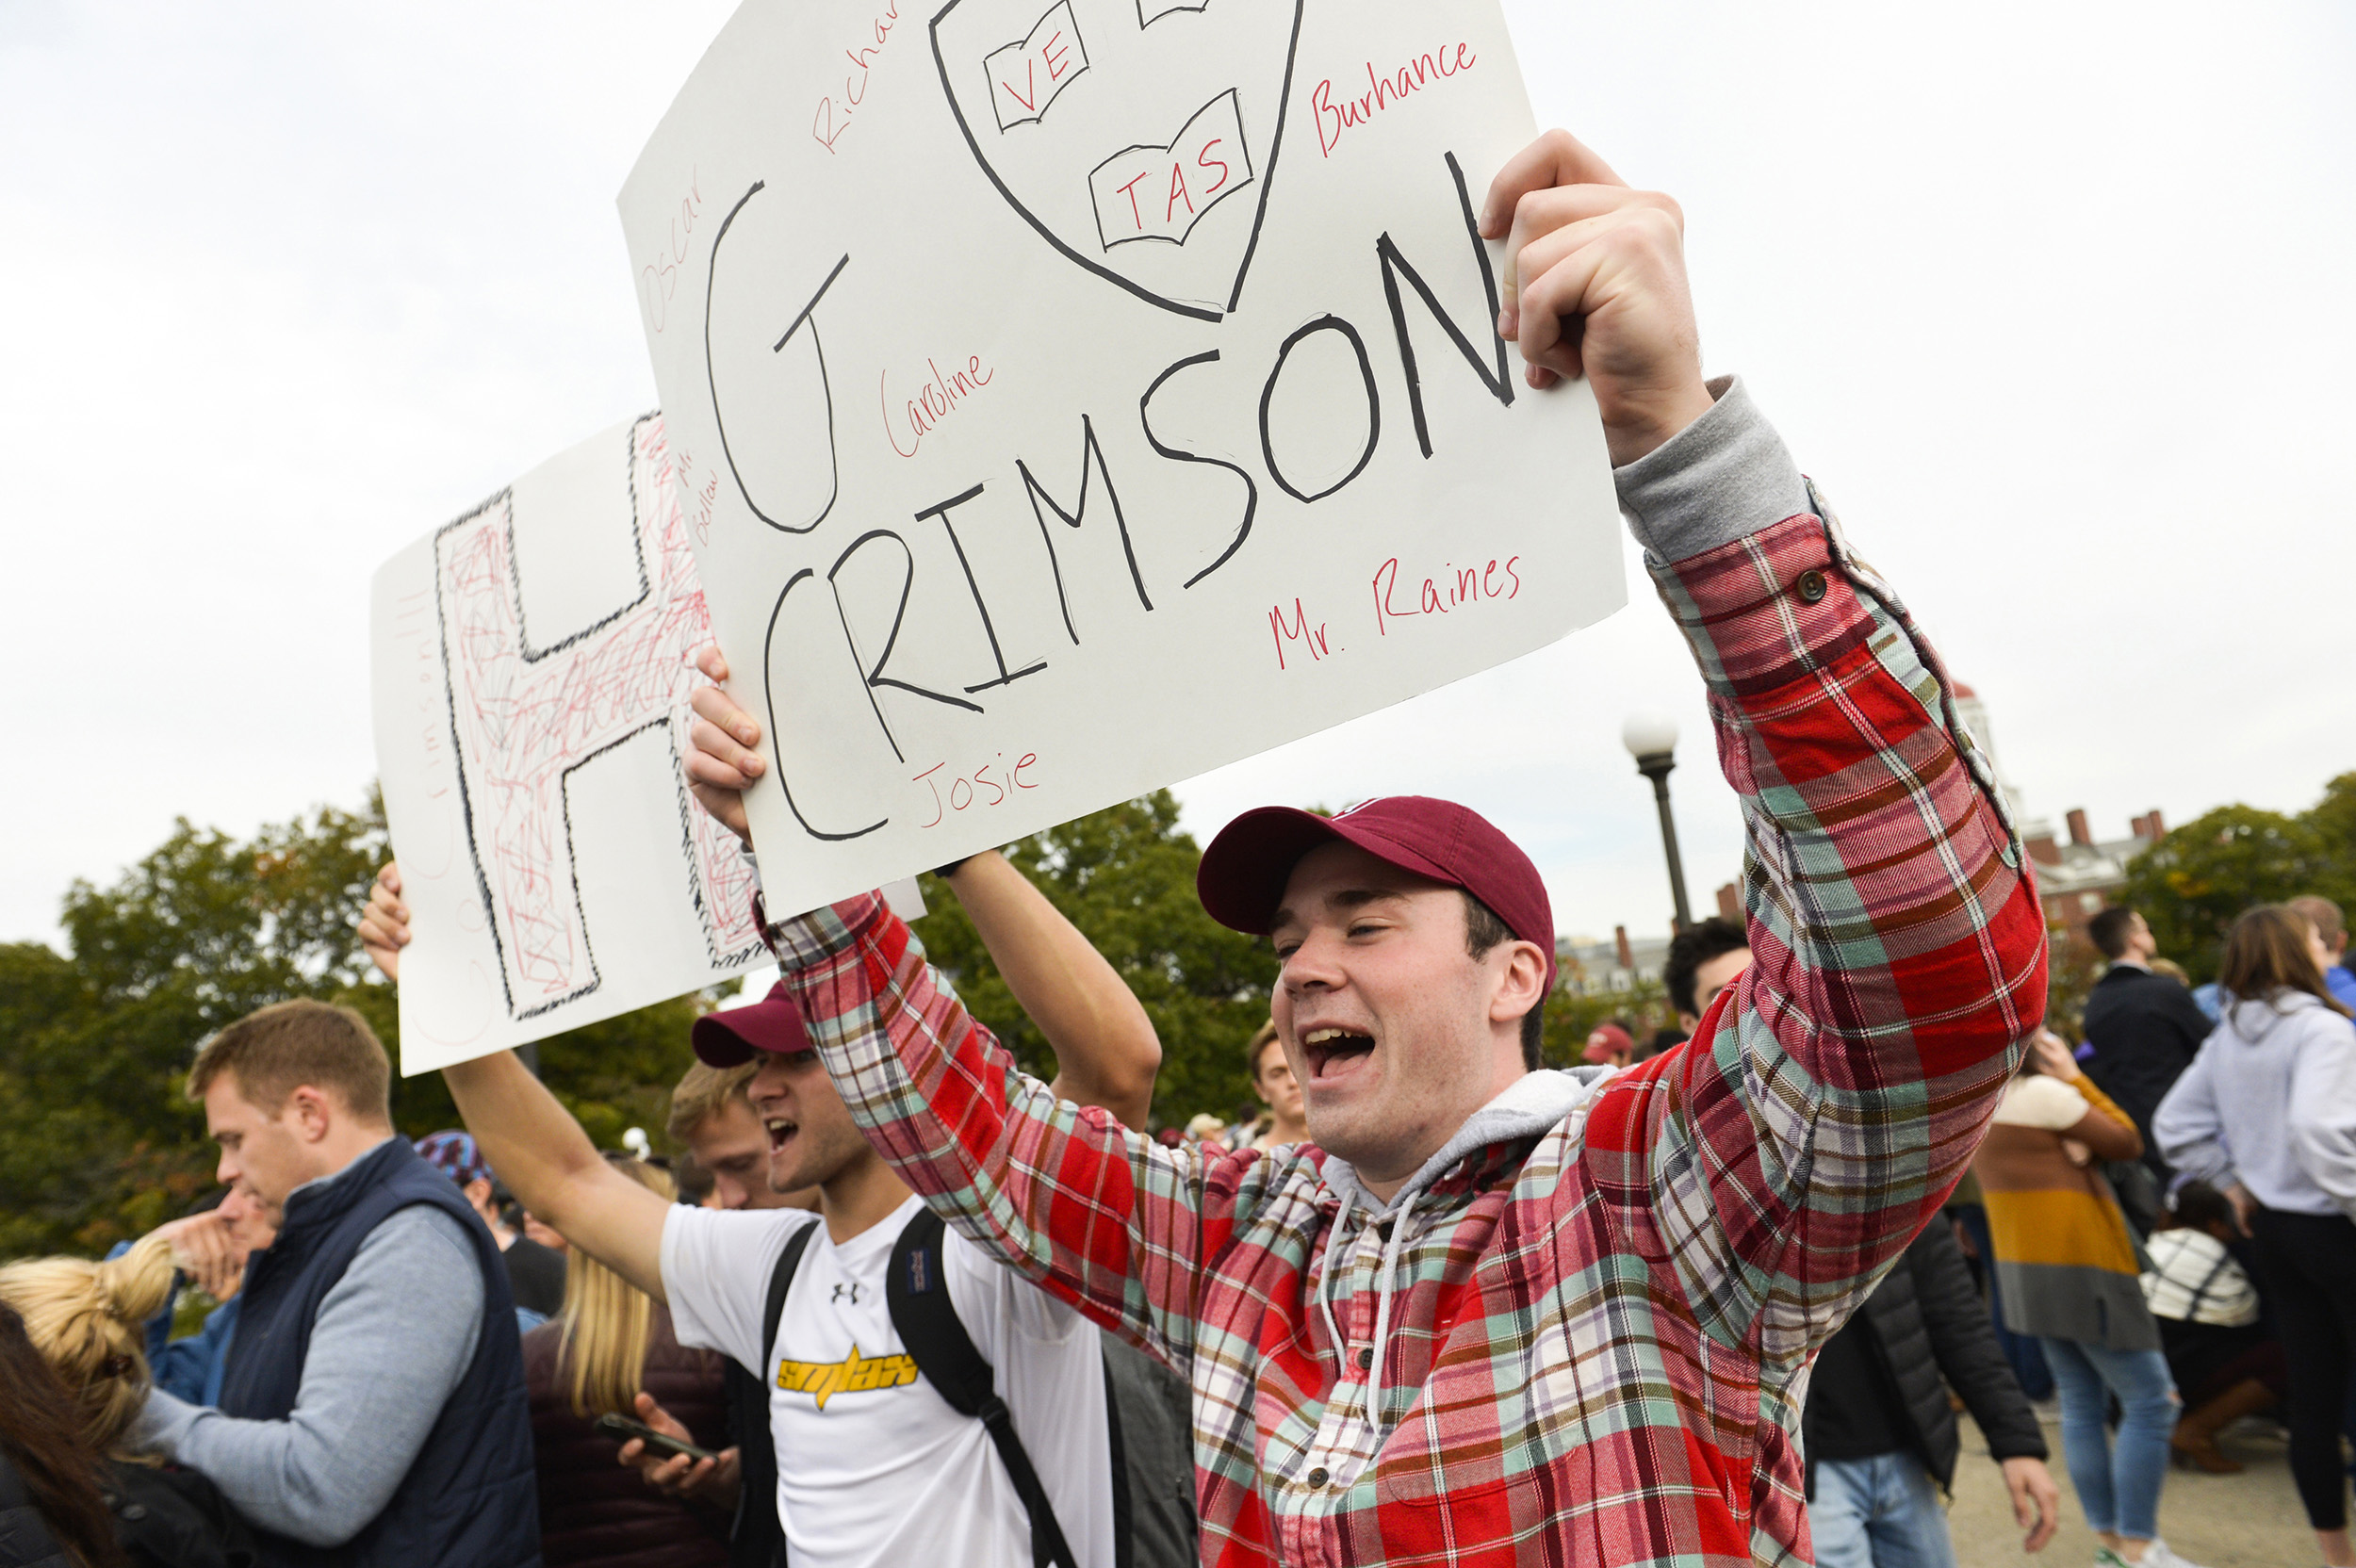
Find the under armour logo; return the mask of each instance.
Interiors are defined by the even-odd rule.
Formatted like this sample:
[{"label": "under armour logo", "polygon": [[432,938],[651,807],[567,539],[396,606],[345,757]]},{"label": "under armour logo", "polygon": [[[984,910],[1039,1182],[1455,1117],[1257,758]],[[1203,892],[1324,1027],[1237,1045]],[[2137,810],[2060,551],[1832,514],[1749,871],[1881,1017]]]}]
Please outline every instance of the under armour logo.
[{"label": "under armour logo", "polygon": [[857,1282],[838,1282],[833,1285],[829,1302],[841,1301],[847,1299],[853,1304],[859,1303],[860,1287]]}]

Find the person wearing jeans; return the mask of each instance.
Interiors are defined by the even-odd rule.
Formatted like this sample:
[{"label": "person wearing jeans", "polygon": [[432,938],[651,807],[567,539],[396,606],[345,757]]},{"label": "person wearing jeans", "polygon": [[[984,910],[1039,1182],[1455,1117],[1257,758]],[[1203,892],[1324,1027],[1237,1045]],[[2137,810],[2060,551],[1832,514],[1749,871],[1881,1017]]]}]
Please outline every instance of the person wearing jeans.
[{"label": "person wearing jeans", "polygon": [[[2097,1535],[2151,1543],[2157,1535],[2158,1504],[2169,1455],[2168,1441],[2181,1409],[2164,1354],[2159,1348],[2115,1350],[2086,1341],[2043,1334],[2040,1339],[2060,1396],[2063,1453],[2083,1511]],[[2107,1433],[2107,1403],[2115,1394],[2122,1414],[2115,1437]],[[2129,1558],[2125,1560],[2152,1563],[2151,1557]]]},{"label": "person wearing jeans", "polygon": [[1953,1486],[1962,1445],[1951,1388],[1972,1413],[2000,1467],[2029,1552],[2043,1548],[2058,1522],[2058,1495],[2043,1463],[2047,1450],[2036,1417],[2001,1350],[1950,1221],[1943,1214],[1931,1220],[1856,1315],[1825,1345],[1812,1375],[1802,1426],[1808,1459],[1810,1527],[1818,1568],[1953,1568],[1955,1560],[1940,1494]]},{"label": "person wearing jeans", "polygon": [[2356,1029],[2325,981],[2332,956],[2313,918],[2296,903],[2248,910],[2228,933],[2218,978],[2227,998],[2220,1025],[2154,1114],[2154,1134],[2171,1164],[2225,1193],[2255,1242],[2260,1279],[2267,1290],[2289,1367],[2290,1468],[2326,1565],[2356,1564],[2347,1527],[2348,1473],[2341,1467],[2340,1429],[2356,1350]]},{"label": "person wearing jeans", "polygon": [[[2100,1168],[2102,1162],[2137,1159],[2143,1143],[2131,1119],[2081,1073],[2067,1043],[2041,1030],[2021,1074],[2006,1091],[1974,1165],[1987,1203],[1994,1259],[2008,1329],[2037,1337],[2061,1397],[2064,1455],[2082,1510],[2100,1542],[2097,1568],[2178,1568],[2185,1562],[2158,1535],[2157,1513],[2179,1403],[2156,1326],[2142,1295],[2138,1262],[2125,1218]],[[2115,1440],[2107,1432],[2107,1402],[2117,1396],[2123,1413]]]},{"label": "person wearing jeans", "polygon": [[1817,1568],[1955,1568],[1956,1560],[1939,1488],[1917,1457],[1903,1449],[1863,1459],[1820,1462],[1814,1466],[1814,1492],[1808,1510]]}]

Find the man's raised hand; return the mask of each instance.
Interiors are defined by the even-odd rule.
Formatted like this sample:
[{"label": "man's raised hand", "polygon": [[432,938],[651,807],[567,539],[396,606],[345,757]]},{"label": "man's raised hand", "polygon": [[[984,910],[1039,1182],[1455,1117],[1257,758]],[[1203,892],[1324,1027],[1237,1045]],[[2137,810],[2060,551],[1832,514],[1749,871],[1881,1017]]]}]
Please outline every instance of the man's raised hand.
[{"label": "man's raised hand", "polygon": [[401,896],[401,881],[397,862],[387,862],[379,872],[358,925],[358,937],[366,953],[388,980],[398,982],[401,949],[410,942],[409,911]]},{"label": "man's raised hand", "polygon": [[232,1222],[216,1209],[168,1222],[155,1232],[169,1241],[175,1266],[189,1274],[203,1290],[217,1301],[227,1301],[239,1288],[247,1253],[236,1244]]},{"label": "man's raised hand", "polygon": [[1614,466],[1626,466],[1659,447],[1710,408],[1682,251],[1683,216],[1676,202],[1662,194],[1630,189],[1602,159],[1562,130],[1547,132],[1507,163],[1494,180],[1482,210],[1481,234],[1507,241],[1498,334],[1521,347],[1530,385],[1544,389],[1561,377],[1587,377],[1596,398]]},{"label": "man's raised hand", "polygon": [[766,772],[766,762],[754,748],[761,744],[761,729],[720,687],[728,678],[728,664],[716,645],[705,648],[697,658],[697,668],[715,684],[696,689],[691,700],[696,717],[690,730],[691,747],[684,763],[692,792],[708,812],[749,845],[751,839],[742,793]]}]

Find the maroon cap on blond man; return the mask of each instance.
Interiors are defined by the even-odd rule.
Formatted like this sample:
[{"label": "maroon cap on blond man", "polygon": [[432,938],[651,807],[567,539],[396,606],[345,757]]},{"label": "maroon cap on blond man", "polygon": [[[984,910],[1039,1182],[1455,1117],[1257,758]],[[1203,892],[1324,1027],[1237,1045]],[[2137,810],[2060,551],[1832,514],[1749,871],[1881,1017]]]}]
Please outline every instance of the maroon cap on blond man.
[{"label": "maroon cap on blond man", "polygon": [[745,1006],[708,1014],[695,1021],[690,1037],[696,1058],[713,1068],[733,1068],[753,1059],[757,1054],[790,1054],[812,1051],[802,1012],[788,994],[783,981],[778,981],[761,1002]]},{"label": "maroon cap on blond man", "polygon": [[1268,934],[1294,867],[1304,855],[1329,841],[1346,841],[1396,867],[1465,890],[1494,912],[1517,938],[1539,945],[1546,955],[1546,987],[1551,992],[1556,972],[1550,902],[1532,861],[1487,820],[1464,806],[1430,797],[1404,795],[1374,798],[1331,818],[1288,807],[1265,807],[1242,813],[1218,834],[1203,855],[1198,871],[1198,894],[1206,911],[1225,926],[1255,935]]}]

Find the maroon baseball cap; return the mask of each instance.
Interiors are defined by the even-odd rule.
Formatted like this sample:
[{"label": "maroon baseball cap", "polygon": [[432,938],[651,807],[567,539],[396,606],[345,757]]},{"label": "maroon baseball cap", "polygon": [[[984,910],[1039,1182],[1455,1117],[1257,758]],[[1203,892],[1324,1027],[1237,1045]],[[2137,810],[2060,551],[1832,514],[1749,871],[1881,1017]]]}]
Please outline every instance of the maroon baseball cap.
[{"label": "maroon baseball cap", "polygon": [[1257,935],[1268,934],[1293,869],[1304,855],[1329,841],[1347,841],[1394,866],[1465,890],[1492,910],[1517,938],[1538,944],[1546,955],[1546,988],[1551,992],[1556,972],[1551,906],[1537,870],[1525,853],[1489,822],[1464,806],[1431,797],[1405,795],[1374,798],[1331,818],[1288,807],[1266,807],[1244,812],[1219,831],[1202,858],[1197,877],[1199,898],[1211,917],[1233,929]]},{"label": "maroon baseball cap", "polygon": [[1615,1023],[1607,1022],[1597,1026],[1588,1037],[1581,1058],[1589,1064],[1603,1065],[1611,1063],[1616,1055],[1633,1053],[1634,1043],[1628,1032]]},{"label": "maroon baseball cap", "polygon": [[799,1005],[789,995],[782,979],[757,1004],[705,1015],[694,1022],[691,1038],[695,1057],[713,1068],[731,1068],[752,1060],[757,1054],[790,1054],[813,1050]]}]

